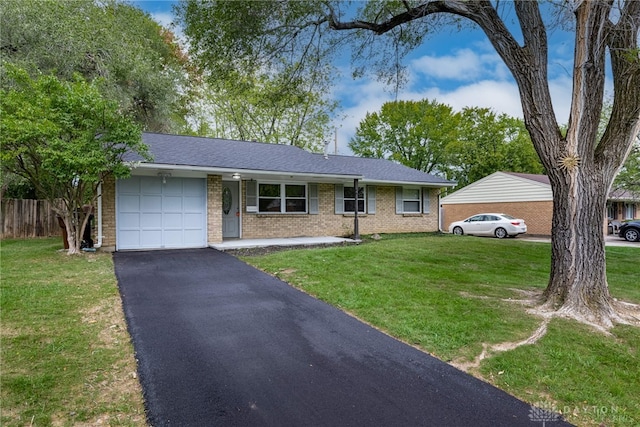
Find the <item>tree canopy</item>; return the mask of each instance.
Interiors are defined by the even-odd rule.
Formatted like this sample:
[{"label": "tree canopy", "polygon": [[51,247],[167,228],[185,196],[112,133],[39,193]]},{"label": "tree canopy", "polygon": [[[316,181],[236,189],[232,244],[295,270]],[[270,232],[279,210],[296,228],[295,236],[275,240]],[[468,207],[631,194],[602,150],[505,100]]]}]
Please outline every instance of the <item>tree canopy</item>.
[{"label": "tree canopy", "polygon": [[38,72],[55,74],[59,79],[72,81],[76,72],[89,81],[99,78],[103,81],[99,88],[105,96],[115,100],[148,131],[177,131],[183,129],[186,124],[185,118],[189,105],[190,88],[189,77],[193,70],[169,31],[163,28],[144,12],[128,4],[115,0],[96,1],[92,0],[48,0],[23,0],[19,1],[2,1],[2,12],[0,16],[0,50],[4,62],[12,63],[34,74]]},{"label": "tree canopy", "polygon": [[506,171],[526,173],[544,173],[543,168],[534,149],[523,121],[503,114],[499,115],[487,108],[468,107],[457,113],[449,106],[435,101],[423,100],[419,101],[397,101],[385,103],[380,112],[368,113],[358,127],[349,145],[356,155],[394,160],[413,168],[438,175],[457,182],[457,189],[497,171]]},{"label": "tree canopy", "polygon": [[123,115],[117,102],[104,98],[98,86],[98,82],[88,83],[78,74],[73,81],[61,81],[52,75],[41,75],[33,80],[25,70],[7,65],[4,88],[0,89],[0,134],[2,138],[2,148],[0,156],[3,172],[9,172],[29,180],[35,187],[39,197],[49,200],[57,214],[63,219],[68,233],[69,253],[79,252],[84,227],[86,223],[86,213],[81,209],[86,205],[93,205],[98,195],[98,187],[107,176],[124,177],[129,175],[129,167],[122,161],[126,152],[138,153],[148,158],[146,147],[142,142],[140,128],[132,118]]},{"label": "tree canopy", "polygon": [[[268,54],[269,49],[279,49],[262,38],[269,46],[254,45],[265,25],[275,17],[293,12],[305,14],[314,9],[312,2],[180,2],[176,10],[183,24],[193,60],[205,75],[207,95],[196,126],[211,136],[289,144],[313,150],[320,150],[331,132],[330,120],[338,105],[331,97],[331,83],[336,71],[325,59],[332,53],[325,45],[320,32],[290,39],[288,46],[274,55]],[[216,22],[215,31],[210,30],[212,22]]]}]

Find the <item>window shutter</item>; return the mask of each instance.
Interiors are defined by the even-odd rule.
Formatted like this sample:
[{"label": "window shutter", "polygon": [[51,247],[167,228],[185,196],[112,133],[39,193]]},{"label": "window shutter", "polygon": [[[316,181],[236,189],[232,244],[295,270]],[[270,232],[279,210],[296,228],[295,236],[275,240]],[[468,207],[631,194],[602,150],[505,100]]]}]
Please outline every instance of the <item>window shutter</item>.
[{"label": "window shutter", "polygon": [[430,192],[428,188],[424,188],[423,191],[423,213],[427,214],[430,213]]},{"label": "window shutter", "polygon": [[368,195],[367,204],[367,213],[370,214],[375,214],[376,208],[376,187],[374,186],[367,186],[367,197]]},{"label": "window shutter", "polygon": [[344,186],[341,184],[335,184],[335,213],[338,214],[343,214],[344,212]]},{"label": "window shutter", "polygon": [[318,188],[318,184],[308,184],[309,198],[309,214],[319,214],[319,205]]},{"label": "window shutter", "polygon": [[248,181],[245,181],[246,212],[258,212],[258,204],[257,189],[258,185],[257,181],[252,180]]},{"label": "window shutter", "polygon": [[396,214],[402,214],[403,212],[403,188],[401,187],[396,187]]}]

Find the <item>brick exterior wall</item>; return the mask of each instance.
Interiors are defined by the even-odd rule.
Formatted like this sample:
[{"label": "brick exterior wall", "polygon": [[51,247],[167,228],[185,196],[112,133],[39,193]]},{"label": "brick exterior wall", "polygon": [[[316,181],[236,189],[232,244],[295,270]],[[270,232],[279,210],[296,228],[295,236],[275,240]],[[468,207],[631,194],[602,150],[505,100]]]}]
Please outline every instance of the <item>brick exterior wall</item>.
[{"label": "brick exterior wall", "polygon": [[114,250],[116,243],[116,189],[115,178],[109,176],[102,185],[102,229],[103,233],[102,248],[105,250]]},{"label": "brick exterior wall", "polygon": [[[242,238],[312,237],[323,236],[352,236],[354,232],[354,216],[350,214],[335,214],[335,197],[333,184],[318,184],[319,214],[269,214],[247,213],[244,188],[244,182],[241,187],[242,201],[241,217]],[[430,212],[426,214],[396,214],[395,205],[395,186],[376,186],[376,214],[359,214],[359,233],[364,234],[410,232],[429,232],[438,231],[438,189],[430,190]],[[207,178],[207,243],[222,243],[222,176],[210,175]],[[114,178],[103,183],[102,198],[103,248],[107,250],[116,249],[116,187]]]},{"label": "brick exterior wall", "polygon": [[[319,214],[271,214],[247,213],[244,207],[246,203],[243,191],[242,202],[243,207],[242,216],[242,238],[254,238],[340,236],[351,236],[354,232],[354,216],[350,214],[335,214],[335,197],[333,184],[318,184],[319,198]],[[376,214],[359,214],[359,233],[364,234],[410,232],[429,232],[438,230],[438,217],[437,213],[438,198],[436,189],[430,191],[430,200],[431,212],[427,214],[396,214],[395,207],[395,186],[376,186]]]},{"label": "brick exterior wall", "polygon": [[473,215],[486,212],[505,213],[515,217],[524,219],[527,226],[527,234],[534,235],[551,235],[552,218],[553,206],[551,201],[543,201],[539,202],[512,202],[490,203],[454,204],[446,204],[442,206],[443,224],[443,230],[447,231],[449,226],[452,222],[462,220]]},{"label": "brick exterior wall", "polygon": [[217,175],[207,175],[207,243],[220,243],[223,241],[222,228],[222,177]]}]

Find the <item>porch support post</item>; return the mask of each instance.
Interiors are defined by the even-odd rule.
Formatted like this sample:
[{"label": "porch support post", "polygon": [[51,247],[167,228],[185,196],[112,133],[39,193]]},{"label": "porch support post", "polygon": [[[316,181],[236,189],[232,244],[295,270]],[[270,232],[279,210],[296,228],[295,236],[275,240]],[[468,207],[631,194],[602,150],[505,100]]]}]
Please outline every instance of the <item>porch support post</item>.
[{"label": "porch support post", "polygon": [[356,240],[360,240],[359,230],[358,217],[358,208],[359,202],[358,198],[359,190],[358,184],[358,180],[357,177],[354,181],[355,200],[354,219],[354,239]]}]

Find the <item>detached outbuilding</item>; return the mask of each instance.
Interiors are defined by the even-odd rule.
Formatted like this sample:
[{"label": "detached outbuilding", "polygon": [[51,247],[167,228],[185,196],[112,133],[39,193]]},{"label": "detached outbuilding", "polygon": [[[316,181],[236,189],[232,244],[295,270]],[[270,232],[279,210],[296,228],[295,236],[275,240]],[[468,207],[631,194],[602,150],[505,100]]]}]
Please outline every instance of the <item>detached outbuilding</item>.
[{"label": "detached outbuilding", "polygon": [[118,250],[203,247],[221,243],[225,240],[333,236],[350,236],[354,234],[356,211],[358,219],[359,232],[363,234],[439,231],[439,196],[442,188],[452,187],[455,183],[387,160],[311,153],[295,146],[153,133],[144,133],[143,138],[153,157],[152,162],[131,156],[132,172],[130,178],[104,183],[98,209],[99,246]]},{"label": "detached outbuilding", "polygon": [[[462,220],[477,213],[488,212],[500,212],[524,219],[528,228],[527,234],[536,235],[551,235],[553,198],[549,178],[545,175],[504,172],[496,172],[441,199],[442,228],[446,230],[451,222]],[[612,233],[618,223],[625,220],[638,218],[638,206],[640,202],[629,194],[617,192],[610,195],[607,207],[607,229]]]}]

